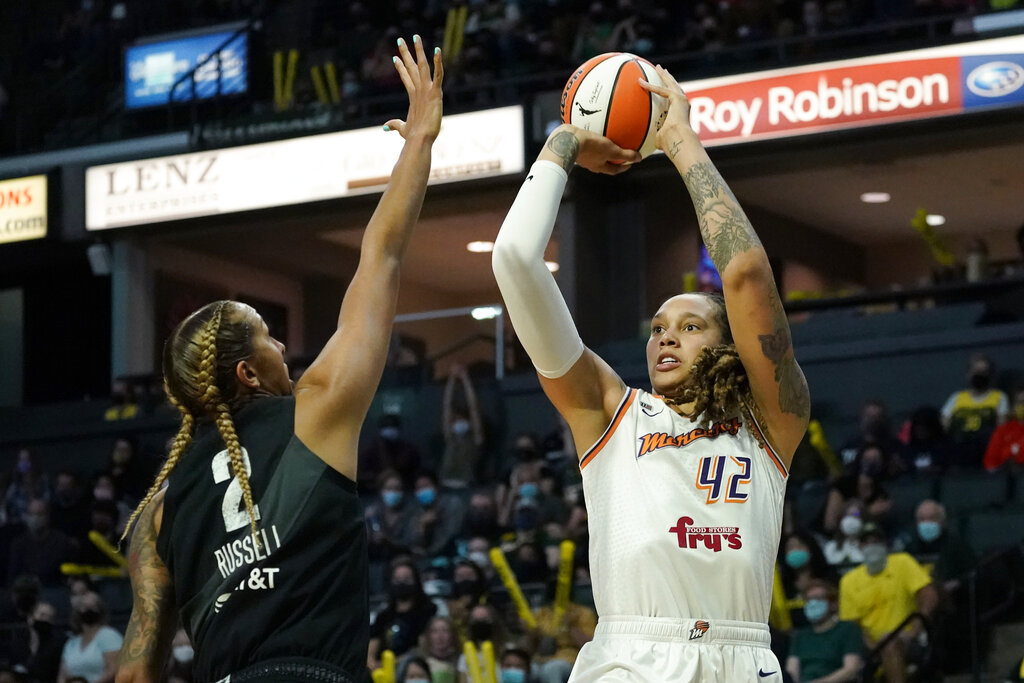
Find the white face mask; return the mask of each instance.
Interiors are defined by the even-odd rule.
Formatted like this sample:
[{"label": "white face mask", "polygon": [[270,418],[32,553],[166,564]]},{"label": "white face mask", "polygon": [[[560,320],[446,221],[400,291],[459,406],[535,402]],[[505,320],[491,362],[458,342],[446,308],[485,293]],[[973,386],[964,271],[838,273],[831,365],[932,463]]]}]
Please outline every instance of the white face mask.
[{"label": "white face mask", "polygon": [[190,645],[182,645],[173,647],[173,655],[174,659],[182,663],[191,663],[194,657],[194,648]]},{"label": "white face mask", "polygon": [[841,519],[839,526],[841,531],[845,536],[852,537],[858,535],[861,530],[863,525],[862,521],[859,517],[848,515]]}]

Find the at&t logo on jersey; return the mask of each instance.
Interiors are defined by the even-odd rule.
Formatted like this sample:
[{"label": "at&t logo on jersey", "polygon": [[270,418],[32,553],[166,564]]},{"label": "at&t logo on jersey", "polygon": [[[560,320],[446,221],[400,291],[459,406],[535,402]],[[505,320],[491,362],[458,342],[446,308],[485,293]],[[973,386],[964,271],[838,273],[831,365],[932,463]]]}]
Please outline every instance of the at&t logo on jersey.
[{"label": "at&t logo on jersey", "polygon": [[704,620],[697,620],[694,625],[690,630],[689,640],[693,640],[701,638],[706,634],[710,627],[709,623]]},{"label": "at&t logo on jersey", "polygon": [[703,548],[715,552],[720,552],[724,549],[738,550],[742,548],[742,541],[740,532],[738,527],[727,527],[717,526],[713,527],[695,526],[693,518],[686,516],[681,516],[674,527],[669,528],[669,532],[676,534],[678,547],[682,549],[698,549],[698,544],[703,544]]}]

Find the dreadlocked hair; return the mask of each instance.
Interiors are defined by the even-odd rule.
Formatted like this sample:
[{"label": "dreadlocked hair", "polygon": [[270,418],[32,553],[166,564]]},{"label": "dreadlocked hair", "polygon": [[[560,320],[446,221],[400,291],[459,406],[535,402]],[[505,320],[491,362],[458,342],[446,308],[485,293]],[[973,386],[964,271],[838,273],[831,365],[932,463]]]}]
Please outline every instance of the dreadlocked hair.
[{"label": "dreadlocked hair", "polygon": [[135,519],[158,492],[191,442],[197,418],[213,419],[227,448],[233,475],[240,484],[254,539],[258,547],[262,545],[258,533],[255,507],[243,453],[232,418],[232,409],[238,407],[243,400],[234,377],[234,369],[238,362],[252,356],[252,328],[242,307],[232,301],[217,301],[201,308],[183,321],[165,343],[163,358],[164,386],[168,399],[182,414],[182,422],[165,462],[147,493],[130,518],[122,538],[127,536]]},{"label": "dreadlocked hair", "polygon": [[[714,422],[723,421],[738,414],[742,415],[749,431],[763,448],[769,448],[763,436],[752,424],[758,417],[747,374],[734,344],[725,306],[725,299],[719,292],[696,292],[715,304],[713,318],[720,328],[723,344],[702,347],[690,368],[687,382],[675,396],[663,398],[668,405],[693,404],[692,416],[702,416],[700,426],[706,429]],[[757,419],[758,424],[764,425],[764,420]]]}]

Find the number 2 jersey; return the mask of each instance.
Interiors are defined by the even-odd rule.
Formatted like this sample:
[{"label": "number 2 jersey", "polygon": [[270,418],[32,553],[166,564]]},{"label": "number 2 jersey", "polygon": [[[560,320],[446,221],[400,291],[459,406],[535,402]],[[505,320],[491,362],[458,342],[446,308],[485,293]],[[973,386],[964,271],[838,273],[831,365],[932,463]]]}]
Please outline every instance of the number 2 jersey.
[{"label": "number 2 jersey", "polygon": [[658,397],[637,389],[628,389],[603,437],[585,453],[580,462],[589,520],[591,573],[596,607],[600,617],[619,616],[717,619],[767,623],[780,533],[787,471],[781,459],[769,449],[762,448],[743,416],[703,426],[676,413]]},{"label": "number 2 jersey", "polygon": [[303,657],[328,662],[347,671],[355,681],[365,680],[369,624],[366,533],[355,483],[329,466],[294,436],[294,397],[256,398],[234,415],[235,428],[246,456],[253,499],[258,510],[259,548],[254,542],[239,480],[233,477],[225,445],[214,423],[202,421],[194,439],[170,475],[156,549],[172,575],[179,614],[195,649],[194,672],[197,680],[217,680],[256,662],[283,657]]}]

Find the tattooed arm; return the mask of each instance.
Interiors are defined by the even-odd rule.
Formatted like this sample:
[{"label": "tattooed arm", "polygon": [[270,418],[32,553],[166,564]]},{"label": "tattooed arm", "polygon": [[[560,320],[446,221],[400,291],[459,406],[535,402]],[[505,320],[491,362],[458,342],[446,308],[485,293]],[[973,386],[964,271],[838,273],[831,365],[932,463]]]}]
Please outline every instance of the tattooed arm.
[{"label": "tattooed arm", "polygon": [[162,517],[163,490],[154,497],[138,518],[130,543],[129,572],[134,594],[133,608],[121,651],[116,683],[147,683],[159,681],[168,657],[177,622],[172,581],[169,572],[156,552],[156,539]]},{"label": "tattooed arm", "polygon": [[710,159],[689,123],[689,104],[679,85],[667,71],[657,67],[665,87],[645,84],[646,89],[668,98],[669,112],[658,136],[658,142],[684,179],[697,214],[701,235],[711,257],[722,278],[728,317],[736,347],[747,373],[754,398],[768,425],[769,441],[788,466],[809,422],[810,400],[806,380],[794,356],[789,326],[766,254],[754,230],[735,197]]}]

